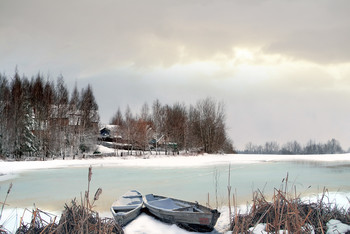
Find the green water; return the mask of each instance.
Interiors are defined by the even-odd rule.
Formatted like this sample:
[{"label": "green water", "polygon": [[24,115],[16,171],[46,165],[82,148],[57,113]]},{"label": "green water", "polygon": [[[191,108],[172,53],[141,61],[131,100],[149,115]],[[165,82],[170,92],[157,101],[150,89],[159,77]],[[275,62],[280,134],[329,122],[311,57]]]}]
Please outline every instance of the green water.
[{"label": "green water", "polygon": [[[209,201],[212,206],[216,206],[216,199],[220,205],[227,204],[227,190],[229,165],[212,165],[203,167],[168,168],[146,167],[93,167],[93,173],[90,192],[92,198],[98,186],[102,188],[103,192],[96,204],[96,210],[108,212],[111,202],[128,190],[135,189],[144,194],[151,193],[169,196],[191,201],[197,201],[203,204],[207,203],[209,192]],[[237,164],[231,165],[231,179],[232,192],[236,192],[239,204],[251,201],[252,191],[258,189],[263,190],[266,195],[271,195],[274,188],[281,188],[283,179],[288,175],[289,187],[295,186],[298,194],[306,195],[319,192],[325,187],[332,191],[350,192],[350,164],[341,162],[323,163],[300,161],[292,162],[263,162],[251,164]],[[87,187],[88,168],[65,168],[63,169],[53,169],[29,171],[18,174],[15,178],[0,182],[0,201],[5,195],[9,183],[13,181],[13,188],[7,202],[12,207],[32,207],[34,203],[38,208],[50,210],[61,210],[66,202],[75,197],[79,200]]]}]

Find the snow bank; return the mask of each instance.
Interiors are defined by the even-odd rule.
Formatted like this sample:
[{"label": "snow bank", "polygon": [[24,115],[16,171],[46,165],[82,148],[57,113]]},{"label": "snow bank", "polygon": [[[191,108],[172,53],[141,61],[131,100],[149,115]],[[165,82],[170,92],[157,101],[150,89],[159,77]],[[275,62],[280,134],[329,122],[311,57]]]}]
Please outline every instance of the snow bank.
[{"label": "snow bank", "polygon": [[102,154],[107,153],[113,153],[116,151],[113,149],[102,145],[98,145],[97,150],[98,151],[102,153]]},{"label": "snow bank", "polygon": [[[194,232],[189,232],[173,224],[168,224],[160,221],[149,215],[142,213],[134,220],[125,227],[124,228],[124,232],[127,234],[141,233],[144,234],[150,233],[148,234],[161,234],[165,233],[174,234],[189,234]],[[0,221],[0,225],[3,225],[6,229],[12,233],[16,231],[19,226],[21,218],[23,217],[23,223],[30,223],[32,214],[29,210],[17,208],[15,209],[5,209],[3,215],[5,218]],[[227,231],[229,227],[229,222],[228,207],[224,207],[220,209],[221,215],[215,227],[215,230],[211,233],[223,233]],[[58,222],[61,215],[59,211],[56,212],[48,212],[52,214],[52,218],[57,215],[56,222]],[[111,217],[111,213],[101,213],[100,216],[103,217]],[[41,216],[45,221],[50,222],[50,216]]]},{"label": "snow bank", "polygon": [[[142,233],[143,234],[160,234],[164,233],[177,234],[189,234],[193,233],[180,228],[176,225],[164,223],[144,213],[142,213],[133,221],[123,228],[126,234]],[[17,208],[15,209],[4,209],[3,218],[0,222],[0,224],[5,226],[9,231],[13,232],[18,228],[21,217],[24,215],[24,222],[27,223],[31,221],[31,213],[28,211],[24,212],[24,209]],[[219,209],[221,214],[214,229],[211,233],[213,234],[222,233],[232,233],[228,231],[230,223],[229,222],[229,210],[226,206]],[[336,233],[345,233],[350,230],[350,226],[342,223],[337,220],[330,220],[327,224],[328,229],[327,233],[331,234]],[[334,193],[331,195],[337,203],[337,205],[344,207],[349,206],[349,202],[343,198],[346,198],[345,194]],[[251,228],[251,233],[257,234],[266,233],[266,224],[260,223],[255,228]],[[247,212],[249,208],[245,204],[238,207],[237,213],[243,214]],[[57,216],[56,223],[60,217],[60,211],[49,212],[49,213]],[[100,217],[112,217],[111,213],[101,212]],[[311,198],[305,198],[304,201],[310,201]],[[234,208],[232,208],[232,212],[234,215]],[[50,221],[47,215],[46,220]],[[340,204],[339,201],[345,202]],[[311,199],[318,199],[313,197]]]},{"label": "snow bank", "polygon": [[[324,195],[323,202],[331,206],[332,209],[335,205],[338,209],[342,209],[347,210],[350,208],[350,195],[349,193],[341,192],[326,192]],[[324,194],[314,194],[307,197],[303,197],[301,200],[306,203],[315,203],[319,201],[323,195]]]},{"label": "snow bank", "polygon": [[179,156],[157,155],[128,156],[126,157],[114,157],[94,158],[74,160],[71,159],[67,160],[60,159],[44,161],[25,161],[13,162],[1,161],[0,166],[0,174],[7,174],[16,173],[27,170],[48,169],[52,168],[73,167],[101,166],[110,167],[198,167],[212,165],[220,165],[250,163],[255,163],[279,161],[297,161],[301,160],[308,161],[319,161],[323,162],[338,161],[350,161],[350,154],[322,155],[248,155],[244,154],[222,155],[206,155],[194,156]]},{"label": "snow bank", "polygon": [[[2,217],[0,221],[0,225],[2,225],[7,230],[11,233],[15,233],[18,228],[19,228],[21,219],[23,223],[30,223],[32,219],[32,208],[30,209],[16,208],[10,209],[8,208],[3,210]],[[55,221],[58,222],[61,215],[60,211],[49,212],[45,211],[45,213],[42,212],[40,217],[45,221],[49,223],[53,222],[54,218],[56,217]]]},{"label": "snow bank", "polygon": [[350,225],[344,224],[337,220],[331,219],[327,224],[327,234],[333,234],[346,233],[350,231]]},{"label": "snow bank", "polygon": [[[350,231],[350,225],[344,224],[337,220],[332,219],[326,224],[327,226],[327,234],[344,234]],[[268,232],[266,230],[266,224],[261,224],[263,223],[259,224],[254,227],[249,228],[249,232],[252,234],[268,234]],[[279,233],[282,234],[288,233],[288,232],[284,230],[280,230]],[[315,232],[312,228],[313,227],[309,227],[309,231],[311,229],[311,234],[314,234]]]}]

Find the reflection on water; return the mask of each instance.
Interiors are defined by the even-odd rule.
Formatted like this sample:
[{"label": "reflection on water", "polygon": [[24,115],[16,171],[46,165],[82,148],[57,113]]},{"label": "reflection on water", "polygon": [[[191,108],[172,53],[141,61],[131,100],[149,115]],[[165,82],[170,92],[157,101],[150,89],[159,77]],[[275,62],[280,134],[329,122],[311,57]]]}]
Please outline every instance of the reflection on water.
[{"label": "reflection on water", "polygon": [[348,170],[350,170],[350,163],[347,161],[330,162],[316,161],[309,161],[297,160],[295,161],[291,161],[288,163],[293,163],[300,164],[306,167],[308,166],[311,167],[322,167],[331,169],[339,173],[344,172]]},{"label": "reflection on water", "polygon": [[[228,165],[212,165],[204,167],[182,168],[105,167],[101,166],[93,168],[91,197],[99,186],[104,190],[96,204],[99,211],[108,211],[112,202],[126,191],[132,189],[138,189],[142,194],[152,193],[175,197],[191,201],[197,201],[206,205],[208,198],[208,192],[211,205],[215,205],[215,180],[214,171],[218,172],[217,180],[218,188],[218,199],[222,204],[227,202]],[[245,203],[251,201],[252,191],[259,189],[267,195],[272,194],[274,188],[281,188],[283,179],[288,175],[289,188],[295,187],[298,193],[305,194],[315,192],[321,192],[325,186],[331,191],[350,191],[350,164],[339,162],[325,162],[294,161],[290,162],[266,162],[247,164],[239,164],[231,165],[231,180],[232,192],[236,191],[239,203]],[[66,168],[62,169],[53,169],[24,172],[9,180],[0,182],[0,198],[4,197],[8,184],[12,181],[14,185],[7,203],[14,207],[30,207],[34,204],[41,209],[59,210],[63,209],[64,203],[68,202],[75,197],[80,200],[81,195],[87,188],[87,168]]]}]

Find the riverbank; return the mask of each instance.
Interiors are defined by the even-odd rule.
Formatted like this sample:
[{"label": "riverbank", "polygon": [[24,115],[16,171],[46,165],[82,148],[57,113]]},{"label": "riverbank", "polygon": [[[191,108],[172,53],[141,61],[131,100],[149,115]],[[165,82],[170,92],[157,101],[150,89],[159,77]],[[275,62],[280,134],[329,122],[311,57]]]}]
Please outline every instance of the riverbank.
[{"label": "riverbank", "polygon": [[[145,233],[160,234],[164,233],[177,234],[189,234],[194,232],[189,232],[173,224],[164,223],[144,213],[142,213],[134,220],[124,228],[124,233],[128,234],[137,233]],[[0,225],[2,225],[13,234],[19,226],[19,220],[23,219],[24,223],[31,223],[32,214],[30,210],[26,210],[22,208],[15,208],[13,209],[5,209],[3,215],[4,219],[1,220]],[[327,204],[331,204],[330,209],[336,206],[340,209],[348,210],[350,208],[350,204],[348,199],[350,194],[338,193],[326,193],[324,200],[327,201]],[[221,215],[216,224],[215,230],[211,232],[212,234],[225,233],[229,234],[229,229],[230,225],[229,218],[229,210],[227,206],[219,208]],[[48,223],[53,222],[54,219],[57,224],[61,216],[61,211],[49,211],[48,214],[42,217]],[[244,215],[248,213],[250,208],[247,204],[243,204],[232,208],[232,214],[238,213],[236,214]],[[331,227],[334,232],[330,231],[326,233],[346,233],[339,230],[350,230],[350,226],[338,222]],[[319,201],[323,194],[319,194],[312,197],[302,197],[302,203],[309,204],[316,203]],[[251,232],[255,234],[265,233],[266,224],[261,223]],[[111,212],[100,212],[98,216],[102,217],[112,218]],[[237,211],[234,211],[236,207]]]},{"label": "riverbank", "polygon": [[110,167],[198,167],[210,165],[223,165],[236,164],[283,161],[298,161],[321,162],[339,162],[350,163],[350,154],[315,155],[268,155],[232,154],[206,154],[193,156],[187,155],[178,155],[180,156],[145,154],[147,155],[133,156],[126,156],[122,157],[118,156],[114,157],[102,157],[82,159],[54,159],[56,160],[49,159],[46,161],[0,161],[0,178],[8,174],[29,170],[49,169],[54,168],[77,167],[99,166]]}]

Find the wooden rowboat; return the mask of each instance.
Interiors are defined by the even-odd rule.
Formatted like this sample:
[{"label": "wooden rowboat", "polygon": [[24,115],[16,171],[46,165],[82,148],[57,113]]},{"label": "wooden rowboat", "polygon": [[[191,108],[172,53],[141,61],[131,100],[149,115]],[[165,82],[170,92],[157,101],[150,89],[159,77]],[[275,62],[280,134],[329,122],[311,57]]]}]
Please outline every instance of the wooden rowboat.
[{"label": "wooden rowboat", "polygon": [[189,202],[176,199],[150,194],[148,194],[143,198],[145,206],[151,214],[155,216],[159,219],[165,222],[176,224],[188,230],[194,231],[198,231],[203,232],[212,231],[220,215],[220,214],[216,209],[214,210],[196,203]]},{"label": "wooden rowboat", "polygon": [[112,204],[111,209],[112,214],[114,218],[115,222],[121,226],[124,226],[134,219],[140,214],[143,203],[142,195],[137,191],[136,190],[133,190],[129,191],[123,195]]}]

